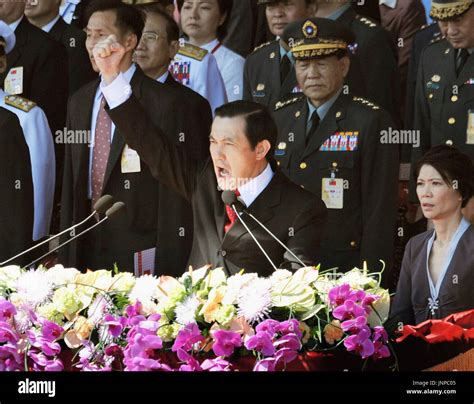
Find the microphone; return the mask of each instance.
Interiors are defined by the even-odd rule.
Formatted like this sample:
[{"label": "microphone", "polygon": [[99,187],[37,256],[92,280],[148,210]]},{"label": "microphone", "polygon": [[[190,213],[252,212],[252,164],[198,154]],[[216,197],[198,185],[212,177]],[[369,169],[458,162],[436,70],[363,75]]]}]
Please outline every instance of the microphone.
[{"label": "microphone", "polygon": [[46,257],[53,252],[57,251],[66,245],[85,234],[101,224],[106,221],[113,217],[118,215],[126,206],[124,202],[117,202],[105,212],[105,217],[98,222],[89,227],[80,233],[64,242],[54,249],[41,256],[25,266],[25,268],[29,267]]},{"label": "microphone", "polygon": [[57,238],[70,231],[82,225],[88,221],[92,218],[97,214],[102,214],[111,207],[114,199],[112,196],[107,194],[98,199],[94,206],[94,211],[85,219],[79,223],[70,227],[55,235],[53,235],[45,240],[18,254],[1,263],[0,262],[0,267],[5,265],[5,264],[18,258],[32,251],[56,238]]},{"label": "microphone", "polygon": [[249,216],[262,228],[290,254],[296,259],[298,263],[302,265],[302,267],[308,266],[302,262],[301,259],[282,242],[262,223],[257,219],[254,215],[247,211],[247,207],[241,199],[236,196],[235,192],[231,191],[224,191],[222,195],[222,200],[228,205],[233,207],[234,204],[241,207],[241,211]]},{"label": "microphone", "polygon": [[224,191],[221,196],[222,199],[225,204],[231,206],[235,213],[236,213],[237,217],[247,231],[251,236],[264,255],[267,259],[276,272],[278,269],[254,235],[240,216],[239,212],[237,211],[236,206],[237,205],[243,209],[246,205],[240,200],[239,200],[233,191]]}]

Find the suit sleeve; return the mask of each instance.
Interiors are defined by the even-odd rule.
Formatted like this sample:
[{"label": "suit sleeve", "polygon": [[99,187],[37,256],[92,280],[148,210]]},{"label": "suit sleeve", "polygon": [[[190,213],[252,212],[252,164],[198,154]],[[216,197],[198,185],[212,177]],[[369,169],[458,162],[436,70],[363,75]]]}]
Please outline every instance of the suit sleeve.
[{"label": "suit sleeve", "polygon": [[200,164],[190,157],[183,148],[176,146],[169,141],[161,129],[154,125],[143,108],[133,94],[124,102],[108,112],[117,129],[124,137],[128,145],[139,153],[141,159],[149,166],[153,176],[161,182],[186,199],[191,200],[198,179]]},{"label": "suit sleeve", "polygon": [[[19,122],[15,115],[9,113],[5,120],[2,116],[2,123],[0,127],[0,136],[2,144],[0,151],[0,165],[1,169],[0,182],[1,197],[0,202],[0,261],[6,259],[28,248],[32,243],[33,222],[34,218],[33,184],[29,150]],[[13,264],[26,265],[29,261],[29,256],[23,256]]]},{"label": "suit sleeve", "polygon": [[243,81],[243,100],[249,101],[253,100],[251,87],[249,67],[250,67],[250,60],[248,57],[247,59],[244,66]]},{"label": "suit sleeve", "polygon": [[393,259],[397,204],[397,187],[399,160],[397,145],[383,144],[380,137],[381,131],[395,126],[386,112],[380,111],[377,119],[373,119],[367,129],[368,133],[362,145],[364,151],[363,155],[367,157],[362,162],[361,188],[362,202],[362,220],[361,261],[367,260],[370,268],[381,268],[379,260],[383,260],[387,266],[386,273],[390,270]]},{"label": "suit sleeve", "polygon": [[[322,237],[327,220],[327,209],[321,200],[314,200],[302,211],[298,214],[293,223],[294,236],[290,238],[287,245],[289,249],[293,251],[306,265],[311,266],[319,264],[319,249]],[[279,267],[290,270],[298,270],[301,266],[290,253],[285,252],[284,256],[284,260]]]},{"label": "suit sleeve", "polygon": [[404,255],[399,279],[394,300],[390,312],[390,318],[398,319],[403,324],[415,324],[415,317],[411,300],[412,290],[412,278],[411,274],[412,262],[412,240],[410,240],[406,247]]}]

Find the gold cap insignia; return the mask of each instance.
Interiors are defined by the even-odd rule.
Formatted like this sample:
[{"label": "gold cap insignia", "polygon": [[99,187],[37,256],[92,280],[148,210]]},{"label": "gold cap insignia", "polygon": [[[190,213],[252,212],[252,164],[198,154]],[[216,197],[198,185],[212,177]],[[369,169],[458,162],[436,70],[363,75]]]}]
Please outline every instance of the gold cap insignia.
[{"label": "gold cap insignia", "polygon": [[310,39],[316,38],[318,33],[318,29],[316,25],[311,21],[306,21],[303,26],[302,31],[303,34],[305,38]]}]

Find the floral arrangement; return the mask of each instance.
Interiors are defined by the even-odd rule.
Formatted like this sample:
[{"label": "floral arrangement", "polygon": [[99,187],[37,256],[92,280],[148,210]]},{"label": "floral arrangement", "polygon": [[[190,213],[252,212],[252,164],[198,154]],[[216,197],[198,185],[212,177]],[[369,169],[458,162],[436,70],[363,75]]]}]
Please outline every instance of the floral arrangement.
[{"label": "floral arrangement", "polygon": [[205,267],[187,272],[178,279],[167,276],[156,277],[147,275],[136,278],[130,273],[101,270],[84,273],[57,265],[49,269],[24,270],[14,266],[0,268],[0,370],[59,371],[65,369],[64,353],[70,353],[71,370],[94,371],[124,370],[129,371],[162,370],[167,371],[235,371],[234,358],[255,356],[253,371],[283,370],[303,352],[343,349],[366,360],[377,360],[392,355],[387,333],[382,325],[388,315],[390,301],[388,291],[380,287],[380,273],[370,275],[366,268],[353,270],[344,274],[321,272],[315,267],[302,268],[294,273],[284,270],[276,270],[271,277],[263,278],[254,273],[241,273],[228,277],[222,269]]}]

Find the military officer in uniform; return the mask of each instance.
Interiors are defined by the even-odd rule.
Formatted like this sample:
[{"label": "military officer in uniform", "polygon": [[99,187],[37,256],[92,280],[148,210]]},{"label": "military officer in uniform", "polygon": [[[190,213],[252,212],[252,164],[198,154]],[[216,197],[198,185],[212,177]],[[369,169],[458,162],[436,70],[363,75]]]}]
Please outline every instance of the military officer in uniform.
[{"label": "military officer in uniform", "polygon": [[[34,221],[32,229],[33,233],[33,240],[35,241],[49,234],[49,230],[51,219],[55,186],[55,157],[53,139],[46,117],[42,109],[32,101],[20,96],[7,94],[0,87],[0,107],[9,110],[16,115],[19,120],[28,147],[31,163],[32,176],[34,192]],[[1,74],[7,65],[7,54],[13,49],[15,42],[15,35],[12,29],[2,21],[0,21],[0,38],[4,39],[4,47],[0,44],[1,49],[5,48],[3,53],[0,57],[0,72]],[[19,156],[9,156],[10,160]]]},{"label": "military officer in uniform", "polygon": [[328,227],[321,245],[322,253],[322,265],[324,269],[338,267],[342,270],[349,270],[367,260],[372,271],[381,269],[380,259],[390,268],[393,253],[397,191],[398,157],[397,145],[391,145],[386,131],[394,125],[389,114],[378,106],[362,98],[343,93],[344,80],[350,68],[348,45],[354,41],[354,34],[342,24],[328,19],[312,18],[288,25],[284,35],[293,39],[292,55],[296,60],[296,75],[303,94],[285,102],[278,103],[274,114],[279,131],[279,136],[275,156],[281,169],[295,182],[323,199],[328,209]]},{"label": "military officer in uniform", "polygon": [[277,39],[259,46],[247,58],[244,69],[244,90],[243,99],[257,102],[273,109],[277,101],[285,99],[300,91],[296,81],[294,69],[294,63],[289,46],[281,37],[284,29],[289,23],[309,17],[314,14],[315,10],[314,0],[294,0],[290,2],[274,0],[259,0],[258,4],[265,6],[267,23],[271,32]]},{"label": "military officer in uniform", "polygon": [[[420,147],[412,149],[411,163],[418,160],[430,147],[441,144],[453,145],[474,159],[474,29],[474,0],[432,0],[431,17],[440,22],[441,31],[445,32],[446,37],[426,47],[422,53],[419,68],[415,98],[414,128],[420,131]],[[464,215],[474,220],[474,204],[471,200]]]}]

